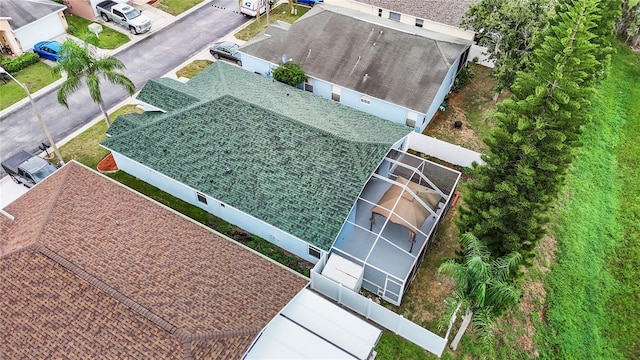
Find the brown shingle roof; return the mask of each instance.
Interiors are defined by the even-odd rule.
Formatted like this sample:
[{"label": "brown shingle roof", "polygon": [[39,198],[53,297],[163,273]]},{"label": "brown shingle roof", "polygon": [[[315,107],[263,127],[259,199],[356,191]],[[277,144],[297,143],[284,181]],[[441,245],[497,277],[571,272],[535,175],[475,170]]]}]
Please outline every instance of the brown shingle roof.
[{"label": "brown shingle roof", "polygon": [[[16,218],[12,221],[2,216],[0,230],[12,235],[5,239],[0,238],[0,267],[4,270],[1,279],[23,279],[21,285],[1,290],[11,292],[11,298],[0,297],[0,308],[10,307],[16,303],[31,303],[39,278],[74,279],[74,284],[61,283],[52,295],[40,295],[48,299],[45,306],[34,305],[33,309],[13,308],[7,323],[0,321],[0,333],[14,328],[13,322],[19,321],[44,331],[43,339],[60,337],[59,342],[79,342],[77,354],[95,355],[96,346],[87,339],[72,337],[74,326],[93,330],[97,323],[87,320],[104,315],[119,321],[106,322],[94,330],[117,333],[129,331],[121,321],[140,322],[160,333],[141,331],[139,337],[126,339],[122,355],[129,356],[126,351],[135,349],[127,341],[140,345],[160,343],[173,351],[170,357],[217,358],[239,358],[261,328],[306,284],[306,280],[179,215],[75,163],[70,163],[4,209]],[[16,337],[10,337],[0,348],[1,356],[5,347],[30,352],[24,341],[31,336],[18,329]],[[71,300],[82,311],[72,309],[64,316],[82,320],[71,325],[56,316],[58,307],[64,307]],[[22,262],[50,263],[24,272]],[[115,307],[108,302],[114,302],[128,311],[111,315]],[[61,348],[50,349],[52,356],[66,354]],[[83,288],[79,293],[66,294],[68,289]],[[20,252],[15,251],[33,244],[32,249]],[[174,344],[177,340],[181,345],[177,355]],[[58,335],[51,333],[55,328],[64,330]],[[109,341],[120,342],[120,338],[114,335]],[[34,338],[38,346],[47,346]],[[170,340],[165,339],[171,333]]]}]

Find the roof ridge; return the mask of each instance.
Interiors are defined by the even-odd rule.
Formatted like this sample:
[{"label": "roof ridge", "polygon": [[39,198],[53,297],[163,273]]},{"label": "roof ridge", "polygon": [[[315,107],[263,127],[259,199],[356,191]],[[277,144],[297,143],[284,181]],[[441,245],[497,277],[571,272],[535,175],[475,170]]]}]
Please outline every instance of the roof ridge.
[{"label": "roof ridge", "polygon": [[343,140],[351,144],[360,144],[383,145],[389,145],[389,143],[384,141],[373,141],[365,139],[359,140],[350,138],[346,136],[343,136],[319,126],[316,126],[310,123],[301,121],[281,112],[268,108],[253,101],[249,101],[239,97],[232,93],[228,93],[219,97],[203,102],[203,105],[213,101],[217,101],[223,97],[228,96],[232,98],[246,103],[259,108],[266,112],[274,114],[284,118],[293,123],[300,125],[309,129],[318,131],[337,139]]},{"label": "roof ridge", "polygon": [[17,254],[21,252],[33,249],[38,245],[34,243],[32,243],[28,245],[6,253],[0,255],[0,260],[2,260],[8,257],[9,256]]},{"label": "roof ridge", "polygon": [[40,244],[36,249],[39,252],[89,284],[105,293],[117,301],[162,329],[171,334],[176,333],[177,327],[154,313],[130,298],[121,293],[101,280],[50,249],[44,245]]},{"label": "roof ridge", "polygon": [[193,341],[199,341],[216,339],[220,339],[232,337],[243,336],[254,336],[258,334],[263,328],[253,328],[233,329],[214,331],[207,331],[200,333],[188,333],[180,329],[178,329],[174,334],[184,341],[192,342]]},{"label": "roof ridge", "polygon": [[65,187],[70,170],[70,166],[66,165],[57,171],[64,171],[62,178],[59,182],[58,188],[55,192],[53,196],[49,197],[50,202],[47,207],[45,211],[45,215],[40,226],[36,232],[34,236],[34,243],[38,243],[38,239],[44,230],[44,228],[52,215],[53,209],[57,201]]}]

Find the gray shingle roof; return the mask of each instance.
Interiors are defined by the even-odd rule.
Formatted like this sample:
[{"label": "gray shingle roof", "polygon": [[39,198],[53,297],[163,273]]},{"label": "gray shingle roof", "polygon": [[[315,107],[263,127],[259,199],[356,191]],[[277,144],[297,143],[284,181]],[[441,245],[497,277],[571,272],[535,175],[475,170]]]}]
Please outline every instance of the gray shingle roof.
[{"label": "gray shingle roof", "polygon": [[14,31],[20,28],[38,20],[43,17],[56,12],[66,9],[66,6],[57,3],[52,1],[28,0],[0,0],[0,17],[10,17],[9,23]]},{"label": "gray shingle roof", "polygon": [[[203,97],[200,103],[157,116],[157,120],[133,130],[119,132],[119,119],[110,130],[112,137],[101,143],[106,147],[164,174],[326,250],[330,247],[363,185],[393,144],[409,133],[411,129],[355,110],[221,62],[217,62],[186,84]],[[149,92],[144,86],[138,98],[154,106],[163,107],[154,101],[161,82],[153,81]],[[176,91],[170,87],[164,87],[167,94]],[[124,126],[130,126],[133,122],[127,121]],[[157,98],[165,99],[166,94]]]},{"label": "gray shingle roof", "polygon": [[395,0],[358,0],[359,2],[398,12],[454,26],[459,26],[463,17],[469,6],[480,0],[405,0],[401,1]]},{"label": "gray shingle roof", "polygon": [[453,63],[470,46],[471,41],[366,14],[353,10],[319,5],[292,24],[288,30],[281,26],[271,26],[260,35],[240,48],[241,52],[263,59],[275,64],[281,63],[283,54],[300,64],[308,75],[350,89],[420,112],[426,113]]}]

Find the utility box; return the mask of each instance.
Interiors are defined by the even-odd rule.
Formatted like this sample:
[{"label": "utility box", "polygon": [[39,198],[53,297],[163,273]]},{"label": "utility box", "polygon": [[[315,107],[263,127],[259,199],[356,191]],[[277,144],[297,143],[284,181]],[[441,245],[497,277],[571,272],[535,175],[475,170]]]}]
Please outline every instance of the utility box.
[{"label": "utility box", "polygon": [[97,23],[90,23],[92,24],[88,25],[88,29],[90,32],[95,34],[96,36],[103,31],[103,26]]}]

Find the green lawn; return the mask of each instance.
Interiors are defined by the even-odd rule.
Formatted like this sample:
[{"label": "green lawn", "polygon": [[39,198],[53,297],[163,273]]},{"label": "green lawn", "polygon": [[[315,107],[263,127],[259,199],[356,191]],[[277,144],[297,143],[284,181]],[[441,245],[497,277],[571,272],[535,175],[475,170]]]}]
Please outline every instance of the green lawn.
[{"label": "green lawn", "polygon": [[640,219],[640,167],[638,161],[640,145],[640,57],[626,48],[618,47],[618,54],[614,56],[609,78],[602,83],[593,104],[593,121],[587,126],[583,137],[584,145],[579,151],[569,174],[565,194],[558,209],[554,231],[558,244],[557,259],[547,280],[547,322],[539,329],[536,341],[542,357],[552,359],[640,359]]},{"label": "green lawn", "polygon": [[[107,127],[105,120],[101,120],[59,148],[65,162],[67,162],[73,159],[95,170],[97,165],[109,152],[103,148],[98,144],[105,139]],[[133,105],[125,105],[111,114],[110,118],[115,119],[120,115],[137,112],[139,114],[142,110]]]},{"label": "green lawn", "polygon": [[184,12],[198,4],[204,0],[161,0],[154,4],[155,7],[172,15],[176,16]]},{"label": "green lawn", "polygon": [[385,330],[382,335],[375,349],[377,353],[376,360],[397,360],[401,359],[406,360],[419,360],[434,359],[436,357],[427,353],[424,349],[408,341],[397,335]]},{"label": "green lawn", "polygon": [[[292,23],[307,12],[310,8],[302,6],[294,6],[297,10],[297,15],[291,15],[288,9],[288,4],[283,4],[273,8],[270,12],[270,22],[272,23],[278,20],[283,21],[288,23]],[[266,14],[262,14],[258,20],[254,21],[249,25],[234,35],[236,38],[241,40],[248,41],[262,31],[267,27],[266,20]]]},{"label": "green lawn", "polygon": [[[68,15],[66,18],[69,25],[67,32],[72,35],[80,38],[102,49],[114,49],[130,41],[128,35],[112,29],[106,26],[102,26],[103,30],[97,37],[88,31],[88,26],[93,22],[78,16],[74,16]],[[88,35],[88,38],[83,37]]]},{"label": "green lawn", "polygon": [[[12,75],[19,81],[26,85],[28,89],[32,94],[61,78],[59,74],[54,74],[49,66],[43,62],[38,62]],[[10,80],[5,83],[0,82],[0,110],[7,108],[22,99],[27,97],[25,90],[15,82]]]},{"label": "green lawn", "polygon": [[195,60],[179,70],[175,73],[178,77],[182,77],[190,79],[196,75],[207,67],[213,63],[213,61],[207,60]]}]

